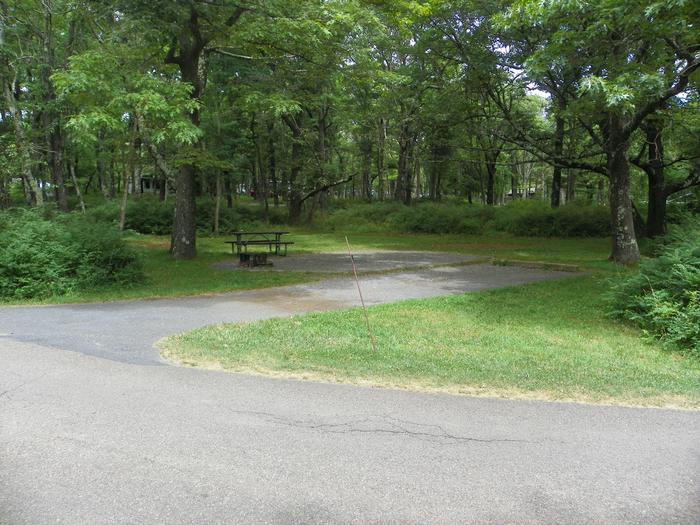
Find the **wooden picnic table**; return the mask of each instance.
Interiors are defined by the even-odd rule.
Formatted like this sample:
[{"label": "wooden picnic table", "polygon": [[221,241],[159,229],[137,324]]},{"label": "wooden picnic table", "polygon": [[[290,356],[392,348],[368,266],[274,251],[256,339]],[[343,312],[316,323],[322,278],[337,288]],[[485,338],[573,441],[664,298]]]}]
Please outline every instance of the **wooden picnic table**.
[{"label": "wooden picnic table", "polygon": [[268,252],[277,255],[287,255],[287,246],[294,242],[282,241],[282,236],[291,232],[285,231],[238,231],[233,233],[236,239],[235,241],[225,241],[231,245],[232,252],[240,255],[248,252],[248,246],[268,246]]}]

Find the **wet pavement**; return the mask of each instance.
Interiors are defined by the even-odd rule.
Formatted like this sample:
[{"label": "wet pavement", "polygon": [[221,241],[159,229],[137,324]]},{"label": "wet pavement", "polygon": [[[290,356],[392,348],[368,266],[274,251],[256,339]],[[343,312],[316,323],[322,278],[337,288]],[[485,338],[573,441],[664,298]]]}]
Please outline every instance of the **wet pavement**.
[{"label": "wet pavement", "polygon": [[[397,270],[417,269],[439,265],[458,264],[485,261],[486,258],[455,253],[416,251],[374,251],[353,253],[358,272],[363,273]],[[313,254],[296,253],[285,256],[271,256],[267,259],[274,264],[266,268],[278,271],[296,271],[326,273],[346,273],[352,271],[352,265],[347,252]],[[235,270],[239,269],[238,262],[236,260],[229,262],[217,263],[213,266],[220,269],[228,269]]]}]

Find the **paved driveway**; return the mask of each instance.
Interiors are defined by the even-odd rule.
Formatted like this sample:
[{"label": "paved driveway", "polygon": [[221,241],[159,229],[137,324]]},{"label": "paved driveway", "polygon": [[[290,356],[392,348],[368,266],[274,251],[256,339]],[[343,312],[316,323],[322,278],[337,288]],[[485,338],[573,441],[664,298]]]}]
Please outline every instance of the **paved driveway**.
[{"label": "paved driveway", "polygon": [[[355,304],[351,281],[344,280],[206,298],[57,307],[0,309],[0,431],[0,524],[82,523],[517,523],[668,523],[697,524],[700,520],[700,413],[461,397],[283,380],[164,366],[150,346],[157,337],[209,322],[252,319]],[[412,297],[420,297],[563,276],[523,269],[468,266],[365,278],[365,290],[373,303]]]}]

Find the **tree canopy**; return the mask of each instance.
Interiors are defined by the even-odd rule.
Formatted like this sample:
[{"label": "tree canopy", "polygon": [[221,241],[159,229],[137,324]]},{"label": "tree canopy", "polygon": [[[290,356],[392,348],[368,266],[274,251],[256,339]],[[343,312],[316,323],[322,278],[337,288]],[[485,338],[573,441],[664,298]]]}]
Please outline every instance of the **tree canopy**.
[{"label": "tree canopy", "polygon": [[[435,0],[390,2],[381,0],[216,0],[149,1],[141,0],[0,0],[0,205],[42,206],[49,202],[65,212],[91,198],[120,200],[124,227],[127,200],[149,191],[175,199],[171,252],[176,257],[196,256],[197,197],[210,196],[218,202],[246,192],[265,208],[286,206],[288,222],[297,223],[332,198],[401,202],[452,199],[491,207],[516,199],[541,199],[556,207],[572,201],[594,202],[610,209],[613,260],[625,265],[639,260],[638,236],[664,233],[668,201],[697,203],[700,177],[698,69],[700,65],[700,5],[689,0],[596,0],[584,3],[565,0]],[[210,229],[218,233],[218,210]]]}]

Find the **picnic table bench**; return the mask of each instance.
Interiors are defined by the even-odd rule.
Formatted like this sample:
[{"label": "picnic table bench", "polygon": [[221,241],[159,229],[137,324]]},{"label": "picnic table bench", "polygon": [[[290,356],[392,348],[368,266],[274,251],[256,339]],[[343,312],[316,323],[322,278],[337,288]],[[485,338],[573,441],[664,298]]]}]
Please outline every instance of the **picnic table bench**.
[{"label": "picnic table bench", "polygon": [[[294,244],[294,242],[281,240],[282,236],[289,233],[285,231],[270,231],[248,232],[237,231],[232,233],[237,239],[224,242],[231,244],[232,252],[239,255],[239,261],[241,266],[249,266],[272,265],[267,260],[267,255],[274,253],[275,255],[286,256],[289,245]],[[248,248],[251,246],[267,246],[268,250],[266,253],[249,253]]]}]

